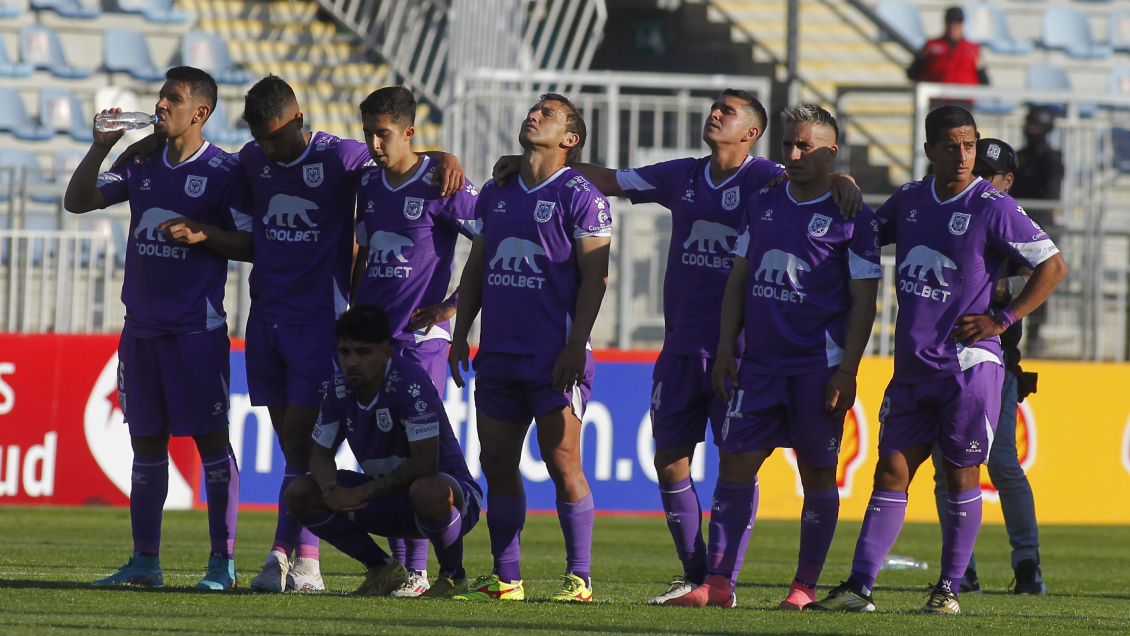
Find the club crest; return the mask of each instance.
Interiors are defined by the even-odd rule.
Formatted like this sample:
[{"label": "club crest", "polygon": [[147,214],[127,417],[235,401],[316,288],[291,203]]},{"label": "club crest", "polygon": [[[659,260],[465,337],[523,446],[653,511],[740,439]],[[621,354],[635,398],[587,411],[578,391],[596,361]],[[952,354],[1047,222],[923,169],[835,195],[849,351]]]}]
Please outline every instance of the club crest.
[{"label": "club crest", "polygon": [[310,187],[317,187],[323,183],[324,177],[323,164],[320,163],[303,166],[303,178],[305,183]]},{"label": "club crest", "polygon": [[726,210],[733,210],[740,204],[740,186],[735,186],[724,191],[722,199],[722,207]]},{"label": "club crest", "polygon": [[826,216],[819,214],[814,214],[808,226],[808,233],[814,237],[821,237],[825,235],[830,227],[832,221],[831,217]]},{"label": "club crest", "polygon": [[948,227],[952,235],[963,235],[967,230],[969,226],[971,216],[972,215],[954,212],[952,216]]},{"label": "club crest", "polygon": [[377,426],[380,431],[384,432],[388,432],[392,429],[393,421],[388,409],[378,409],[376,413],[377,417]]},{"label": "club crest", "polygon": [[535,220],[540,223],[546,223],[551,219],[555,205],[555,202],[538,201],[534,213]]},{"label": "club crest", "polygon": [[420,198],[406,197],[404,202],[403,215],[409,220],[416,220],[420,218],[423,212],[424,199]]},{"label": "club crest", "polygon": [[189,175],[186,181],[185,188],[185,194],[191,197],[199,197],[204,193],[207,181],[207,177],[195,176]]}]

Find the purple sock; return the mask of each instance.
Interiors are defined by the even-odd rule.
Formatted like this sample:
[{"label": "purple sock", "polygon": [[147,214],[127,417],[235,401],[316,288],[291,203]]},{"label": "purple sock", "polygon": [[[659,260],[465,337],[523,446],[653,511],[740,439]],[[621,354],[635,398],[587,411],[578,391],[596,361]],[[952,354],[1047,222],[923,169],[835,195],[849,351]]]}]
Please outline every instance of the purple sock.
[{"label": "purple sock", "polygon": [[750,519],[748,524],[740,539],[734,566],[731,578],[731,583],[732,587],[736,587],[738,576],[744,563],[744,559],[755,521],[759,504],[759,482],[755,475],[754,482],[754,488]]},{"label": "purple sock", "polygon": [[744,484],[733,484],[719,481],[716,485],[709,528],[708,571],[709,576],[720,575],[732,580],[744,534],[747,538],[752,517],[757,483],[756,479]]},{"label": "purple sock", "polygon": [[298,477],[309,473],[308,468],[300,467],[286,466],[284,470],[284,476],[279,494],[279,503],[278,518],[274,543],[272,550],[281,552],[288,556],[297,548],[296,556],[316,559],[320,556],[317,537],[301,524],[296,518],[289,514],[285,501],[284,493],[291,483]]},{"label": "purple sock", "polygon": [[[466,574],[463,565],[463,543],[461,535],[462,527],[462,520],[459,510],[453,507],[447,518],[435,524],[426,524],[416,516],[416,524],[421,533],[434,545],[440,572],[452,578],[465,578]],[[426,559],[427,541],[424,541],[424,554]],[[411,568],[421,570],[427,568],[425,563],[425,568]],[[408,543],[417,543],[412,541]]]},{"label": "purple sock", "polygon": [[422,572],[427,570],[428,551],[429,541],[426,539],[389,539],[390,547],[396,540],[400,545],[396,547],[400,552],[394,554],[407,569]]},{"label": "purple sock", "polygon": [[403,565],[407,568],[407,548],[405,540],[401,538],[389,537],[387,540],[390,554],[395,560]]},{"label": "purple sock", "polygon": [[233,559],[238,509],[240,474],[230,447],[201,457],[202,466],[205,476],[205,489],[208,508],[209,533],[211,541],[211,554]]},{"label": "purple sock", "polygon": [[678,557],[682,562],[686,579],[699,585],[704,581],[706,574],[706,550],[701,528],[702,518],[701,506],[691,476],[676,482],[660,482],[659,487],[663,508],[666,514],[667,524],[675,544]]},{"label": "purple sock", "polygon": [[853,588],[866,594],[870,594],[879,571],[884,560],[897,539],[905,518],[907,502],[907,494],[902,492],[878,490],[874,490],[868,505],[854,557],[852,569],[848,582]]},{"label": "purple sock", "polygon": [[516,582],[521,580],[520,560],[521,556],[520,536],[523,529],[526,515],[526,495],[505,497],[488,494],[488,502],[487,519],[492,553],[494,560],[494,572],[504,582]]},{"label": "purple sock", "polygon": [[556,504],[559,520],[565,541],[567,564],[567,572],[582,578],[587,584],[591,585],[591,556],[593,527],[595,514],[592,494],[590,493],[575,503],[557,502]]},{"label": "purple sock", "polygon": [[304,525],[310,529],[316,537],[324,539],[343,553],[359,561],[368,569],[394,563],[392,557],[382,550],[364,530],[345,517],[329,511],[325,511],[302,521]]},{"label": "purple sock", "polygon": [[942,521],[943,540],[941,562],[941,574],[938,585],[942,589],[949,590],[956,595],[970,559],[982,521],[982,492],[979,485],[960,493],[951,493],[948,497],[948,506],[946,518]]},{"label": "purple sock", "polygon": [[800,544],[796,581],[811,589],[816,587],[830,547],[838,521],[839,503],[839,495],[837,487],[822,491],[805,490],[801,519]]},{"label": "purple sock", "polygon": [[168,493],[168,454],[162,455],[134,455],[130,504],[131,522],[135,554],[154,556],[159,555],[163,507]]}]

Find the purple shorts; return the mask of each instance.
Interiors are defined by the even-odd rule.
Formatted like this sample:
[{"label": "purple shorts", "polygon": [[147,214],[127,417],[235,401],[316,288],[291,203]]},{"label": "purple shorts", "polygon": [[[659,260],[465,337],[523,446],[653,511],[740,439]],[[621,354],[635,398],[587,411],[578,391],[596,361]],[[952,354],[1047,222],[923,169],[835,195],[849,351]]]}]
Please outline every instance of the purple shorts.
[{"label": "purple shorts", "polygon": [[879,414],[880,426],[878,449],[880,457],[925,444],[939,443],[944,457],[958,467],[976,466],[987,462],[999,419],[1004,370],[1000,365],[984,361],[954,376],[931,382],[910,384],[892,382],[888,385]]},{"label": "purple shorts", "polygon": [[840,442],[842,438],[844,415],[834,416],[825,407],[827,385],[838,368],[832,367],[805,374],[786,376],[763,375],[755,373],[747,366],[739,371],[739,389],[732,392],[729,412],[722,430],[720,452],[735,453],[793,447],[799,460],[812,467],[829,467],[837,465]]},{"label": "purple shorts", "polygon": [[431,379],[442,400],[444,396],[448,372],[448,358],[449,344],[445,339],[437,338],[401,348],[398,355],[415,362],[423,368]]},{"label": "purple shorts", "polygon": [[552,387],[553,369],[559,354],[540,354],[524,355],[479,351],[472,362],[475,375],[475,398],[477,410],[499,421],[522,425],[529,424],[531,420],[571,405],[578,418],[582,418],[590,396],[595,367],[592,352],[586,351],[587,362],[583,381],[570,392],[557,391]]},{"label": "purple shorts", "polygon": [[670,449],[694,445],[705,440],[706,426],[709,419],[716,444],[718,443],[726,412],[726,406],[715,394],[711,378],[715,358],[674,354],[664,350],[659,355],[654,366],[651,399],[652,429],[656,450]]},{"label": "purple shorts", "polygon": [[178,334],[147,338],[131,336],[128,326],[122,333],[118,351],[118,379],[119,401],[132,436],[200,436],[228,427],[230,361],[230,342],[224,328],[189,334]]},{"label": "purple shorts", "polygon": [[322,400],[323,384],[337,369],[337,342],[333,334],[334,322],[299,325],[277,324],[251,319],[246,324],[246,361],[249,392],[252,406],[275,406],[294,404],[319,409]]},{"label": "purple shorts", "polygon": [[[362,525],[369,534],[385,537],[417,539],[424,538],[417,527],[408,488],[386,496],[369,500],[363,509],[349,513],[349,519]],[[482,509],[482,494],[476,485],[451,477],[459,484],[463,497],[463,505],[460,511],[462,524],[460,536],[464,536],[470,532],[477,523]],[[367,474],[344,470],[337,470],[337,480],[339,485],[351,488],[359,487],[373,479]]]}]

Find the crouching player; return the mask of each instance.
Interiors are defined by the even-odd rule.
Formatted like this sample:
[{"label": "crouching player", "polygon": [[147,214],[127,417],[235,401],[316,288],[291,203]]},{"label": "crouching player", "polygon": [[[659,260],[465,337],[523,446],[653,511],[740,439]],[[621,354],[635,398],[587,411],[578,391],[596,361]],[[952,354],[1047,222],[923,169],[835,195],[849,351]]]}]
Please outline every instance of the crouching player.
[{"label": "crouching player", "polygon": [[[838,519],[837,463],[845,413],[853,406],[856,395],[856,373],[872,328],[880,272],[877,217],[866,206],[854,220],[844,220],[832,198],[829,168],[837,153],[838,126],[829,112],[815,105],[799,105],[783,112],[783,161],[790,180],[778,188],[762,190],[747,208],[723,302],[718,358],[711,376],[717,393],[730,404],[721,432],[719,481],[752,489],[759,468],[775,448],[794,448],[804,491],[798,569],[782,609],[798,610],[812,601]],[[748,520],[749,510],[718,507],[711,518],[708,562],[722,564],[703,585],[683,596],[666,602],[670,605],[734,605],[728,566],[738,555],[726,552],[739,538]],[[749,339],[739,373],[733,347],[743,327]],[[728,375],[734,389],[728,396],[724,380]]]},{"label": "crouching player", "polygon": [[[426,371],[413,361],[397,355],[391,345],[392,327],[387,313],[373,305],[358,305],[345,312],[335,326],[341,370],[329,382],[314,431],[309,474],[297,477],[285,492],[288,510],[314,534],[363,564],[367,573],[358,595],[385,596],[407,580],[406,568],[379,547],[369,535],[400,538],[427,538],[432,542],[439,564],[439,579],[420,597],[445,598],[466,590],[462,537],[477,524],[482,502],[481,490],[471,477],[441,401]],[[364,473],[336,469],[336,450],[347,439]]]}]

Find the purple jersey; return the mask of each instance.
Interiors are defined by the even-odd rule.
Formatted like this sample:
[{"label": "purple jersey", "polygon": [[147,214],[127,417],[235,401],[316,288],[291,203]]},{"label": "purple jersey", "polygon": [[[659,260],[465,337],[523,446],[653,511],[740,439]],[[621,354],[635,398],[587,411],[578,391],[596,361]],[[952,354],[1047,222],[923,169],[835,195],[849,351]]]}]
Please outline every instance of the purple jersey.
[{"label": "purple jersey", "polygon": [[163,222],[182,217],[224,229],[251,230],[251,220],[247,215],[249,205],[247,188],[237,160],[217,147],[206,142],[192,157],[175,166],[169,164],[166,149],[137,163],[131,162],[98,177],[97,186],[108,205],[129,201],[131,212],[122,300],[127,310],[125,321],[134,336],[146,338],[178,333],[190,333],[219,328],[226,324],[223,302],[229,262],[203,244],[183,245],[160,235],[155,229]]},{"label": "purple jersey", "polygon": [[473,483],[459,444],[452,430],[442,402],[427,373],[418,365],[402,357],[392,357],[387,363],[384,382],[377,396],[369,404],[360,404],[357,390],[348,384],[343,374],[338,373],[328,382],[320,413],[312,434],[314,441],[326,448],[335,449],[346,439],[363,472],[377,480],[388,474],[411,456],[410,442],[438,437],[439,470],[461,481]]},{"label": "purple jersey", "polygon": [[735,253],[749,260],[749,281],[746,292],[744,328],[749,346],[745,349],[743,367],[756,374],[783,376],[805,374],[838,365],[843,357],[848,319],[853,304],[848,284],[851,279],[881,278],[878,222],[874,213],[865,206],[854,220],[844,220],[830,193],[809,201],[797,203],[786,184],[776,188],[762,190],[747,206]]},{"label": "purple jersey", "polygon": [[346,309],[348,303],[356,187],[370,155],[362,142],[343,140],[321,132],[314,132],[302,156],[287,165],[271,161],[253,140],[240,151],[240,159],[253,194],[254,266],[250,276],[251,318],[273,323],[302,324],[333,320]]},{"label": "purple jersey", "polygon": [[[771,181],[785,173],[783,167],[765,159],[748,157],[738,172],[716,186],[709,175],[710,157],[673,160],[641,168],[621,170],[617,173],[618,183],[633,203],[653,202],[668,208],[672,214],[671,238],[664,284],[665,350],[676,354],[715,357],[719,338],[721,305],[733,259],[731,253],[746,202]],[[744,345],[740,336],[736,347],[739,355]]]},{"label": "purple jersey", "polygon": [[580,275],[573,241],[587,237],[609,237],[612,233],[610,208],[604,196],[580,174],[569,168],[563,168],[534,188],[527,188],[519,175],[500,187],[492,179],[484,185],[475,209],[475,233],[485,238],[487,259],[483,290],[480,347],[482,351],[528,355],[560,352],[568,341],[580,286]]},{"label": "purple jersey", "polygon": [[957,318],[970,314],[988,314],[998,275],[1007,258],[1033,268],[1059,251],[1047,235],[1012,198],[998,191],[979,177],[960,194],[942,202],[935,192],[933,176],[903,186],[877,211],[883,243],[896,242],[898,312],[896,326],[894,382],[906,383],[926,382],[952,376],[981,362],[1002,362],[999,336],[986,339],[969,348],[957,344],[950,335]]},{"label": "purple jersey", "polygon": [[356,230],[358,244],[368,249],[367,263],[353,302],[377,304],[388,312],[393,325],[394,343],[397,348],[436,338],[450,340],[449,321],[438,323],[425,335],[422,330],[413,334],[404,331],[415,308],[442,302],[445,298],[452,273],[456,242],[460,233],[470,238],[474,217],[474,208],[478,193],[470,182],[466,182],[464,189],[449,197],[442,199],[440,190],[432,185],[435,168],[434,162],[425,156],[415,175],[395,189],[389,185],[382,169],[374,167],[363,174],[358,192],[359,221]]}]

